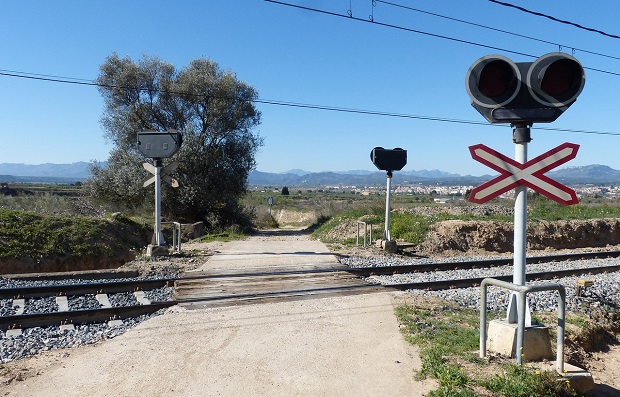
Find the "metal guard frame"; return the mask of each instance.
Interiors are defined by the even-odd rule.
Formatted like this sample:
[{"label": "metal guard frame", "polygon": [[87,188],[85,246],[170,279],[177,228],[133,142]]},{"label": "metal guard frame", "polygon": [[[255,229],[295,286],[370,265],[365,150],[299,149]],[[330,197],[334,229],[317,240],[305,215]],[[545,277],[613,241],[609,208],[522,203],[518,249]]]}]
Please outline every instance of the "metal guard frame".
[{"label": "metal guard frame", "polygon": [[178,222],[161,222],[162,226],[164,224],[172,224],[173,226],[173,242],[172,246],[173,250],[174,250],[179,253],[181,252],[181,224]]},{"label": "metal guard frame", "polygon": [[359,245],[360,235],[360,226],[363,225],[364,227],[363,245],[365,248],[367,244],[366,241],[366,237],[368,233],[368,226],[370,226],[370,244],[372,244],[372,224],[364,221],[357,221],[357,232],[356,245]]},{"label": "metal guard frame", "polygon": [[485,278],[481,284],[480,329],[480,358],[486,357],[486,342],[487,332],[486,328],[487,312],[487,293],[488,285],[496,286],[514,291],[518,294],[518,319],[516,355],[516,364],[520,366],[523,362],[523,357],[520,353],[523,347],[525,328],[525,314],[524,309],[526,305],[526,295],[531,292],[536,292],[558,290],[560,298],[558,313],[556,367],[558,373],[563,373],[564,369],[564,351],[566,292],[564,286],[556,283],[552,283],[524,286],[517,285],[507,282],[490,278]]}]

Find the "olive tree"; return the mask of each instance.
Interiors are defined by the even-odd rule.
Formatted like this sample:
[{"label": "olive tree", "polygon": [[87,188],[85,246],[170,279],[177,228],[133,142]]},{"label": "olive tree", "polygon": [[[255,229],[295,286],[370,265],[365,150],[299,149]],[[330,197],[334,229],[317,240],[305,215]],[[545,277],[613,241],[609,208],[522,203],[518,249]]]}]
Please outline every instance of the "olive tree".
[{"label": "olive tree", "polygon": [[137,62],[113,53],[101,66],[97,83],[106,105],[101,121],[106,139],[114,145],[107,166],[92,165],[93,176],[88,184],[91,194],[108,201],[131,206],[153,199],[153,191],[142,187],[142,183],[148,176],[141,165],[145,160],[136,148],[137,132],[145,130],[167,131],[174,128],[183,134],[183,144],[173,158],[164,161],[178,160],[180,165],[174,176],[180,180],[181,188],[162,188],[162,207],[165,213],[185,221],[204,220],[211,224],[237,221],[241,213],[238,198],[246,192],[248,175],[255,167],[255,154],[263,141],[254,130],[262,118],[253,101],[258,97],[257,91],[251,86],[237,79],[234,73],[221,70],[216,62],[206,59],[197,59],[181,70],[158,58],[145,56]]}]

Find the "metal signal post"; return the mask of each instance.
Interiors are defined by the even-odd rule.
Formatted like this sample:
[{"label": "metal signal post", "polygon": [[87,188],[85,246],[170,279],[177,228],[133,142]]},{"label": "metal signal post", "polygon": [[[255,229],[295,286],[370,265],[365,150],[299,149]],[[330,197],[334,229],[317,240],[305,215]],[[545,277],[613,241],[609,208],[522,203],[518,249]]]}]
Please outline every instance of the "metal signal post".
[{"label": "metal signal post", "polygon": [[178,167],[179,163],[175,161],[162,168],[162,158],[168,158],[178,151],[182,143],[182,135],[175,130],[171,130],[162,132],[148,130],[137,133],[137,142],[138,150],[146,157],[153,158],[153,164],[147,163],[143,163],[144,169],[154,175],[143,183],[143,188],[153,183],[155,184],[155,219],[154,232],[151,245],[150,244],[146,253],[150,256],[161,255],[161,252],[167,253],[167,249],[161,229],[161,183],[162,179],[173,187],[179,187],[179,182],[167,175]]},{"label": "metal signal post", "polygon": [[[527,147],[531,139],[530,127],[535,123],[546,123],[553,122],[574,103],[585,85],[585,73],[579,61],[570,55],[559,53],[551,53],[542,56],[533,62],[525,63],[516,63],[501,55],[484,56],[473,63],[466,74],[466,89],[472,101],[472,105],[489,123],[510,123],[513,127],[513,141],[515,145],[515,161],[510,160],[499,154],[490,154],[482,144],[469,147],[474,158],[501,172],[501,176],[473,190],[469,201],[480,203],[487,201],[511,188],[515,188],[513,284],[525,287],[526,253],[527,189],[531,187],[563,205],[576,204],[578,199],[572,190],[541,175],[547,170],[573,158],[579,146],[567,143],[529,162],[527,158]],[[531,316],[527,307],[518,307],[518,301],[513,293],[507,312],[507,322],[531,325]],[[487,156],[483,158],[476,150]],[[542,187],[550,187],[547,191]]]},{"label": "metal signal post", "polygon": [[143,187],[149,186],[150,184],[154,183],[155,189],[155,226],[152,244],[158,246],[163,246],[165,243],[163,235],[161,231],[161,181],[163,180],[175,188],[179,187],[179,182],[175,179],[170,177],[168,174],[178,168],[179,164],[178,162],[172,162],[163,168],[161,158],[155,158],[153,166],[149,163],[143,163],[144,169],[154,175],[143,183]]},{"label": "metal signal post", "polygon": [[376,147],[371,151],[370,156],[371,160],[376,167],[381,170],[387,171],[387,186],[386,205],[385,224],[382,241],[386,242],[391,241],[390,228],[391,186],[391,179],[393,175],[393,171],[401,170],[407,163],[407,151],[401,148],[389,149],[385,149],[381,147]]},{"label": "metal signal post", "polygon": [[[526,235],[527,213],[527,185],[520,185],[515,188],[514,219],[513,285],[525,286],[527,234]],[[531,140],[530,127],[526,125],[525,126],[515,127],[513,133],[513,140],[515,144],[515,160],[524,165],[527,161],[527,148],[528,144]],[[507,310],[507,321],[510,323],[518,323],[518,296],[513,292],[511,296]],[[520,312],[525,314],[524,322],[525,326],[531,326],[531,314],[526,300],[526,307]]]}]

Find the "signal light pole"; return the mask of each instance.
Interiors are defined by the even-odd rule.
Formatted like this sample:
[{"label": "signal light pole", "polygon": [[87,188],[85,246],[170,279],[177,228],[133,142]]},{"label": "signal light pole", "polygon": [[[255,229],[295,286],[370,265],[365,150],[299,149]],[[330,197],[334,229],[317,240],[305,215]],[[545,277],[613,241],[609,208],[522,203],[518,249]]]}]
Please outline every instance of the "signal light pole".
[{"label": "signal light pole", "polygon": [[382,239],[386,241],[391,241],[390,226],[390,221],[391,199],[391,181],[393,174],[391,170],[387,170],[387,183],[386,204],[385,221],[384,228],[383,237]]},{"label": "signal light pole", "polygon": [[[521,164],[527,163],[527,147],[531,139],[530,127],[535,123],[546,123],[553,122],[571,106],[582,91],[585,84],[585,74],[583,68],[577,59],[564,53],[552,53],[541,56],[533,62],[517,63],[501,55],[489,55],[476,60],[470,67],[466,75],[466,89],[471,99],[473,107],[490,123],[510,123],[513,127],[513,141],[515,145],[515,161]],[[515,189],[514,226],[513,284],[521,286],[525,286],[527,236],[526,235],[527,209],[527,185],[520,184]],[[528,307],[520,308],[513,292],[507,311],[507,319],[509,323],[517,323],[521,315],[527,325],[531,325],[531,316]]]},{"label": "signal light pole", "polygon": [[[386,204],[385,223],[382,241],[386,250],[388,246],[388,242],[392,241],[390,231],[391,186],[391,179],[393,175],[393,171],[401,170],[407,163],[407,151],[401,148],[389,149],[385,149],[381,147],[375,147],[370,154],[370,159],[377,168],[381,170],[387,171],[387,185]],[[395,242],[393,243],[394,251],[396,248]]]},{"label": "signal light pole", "polygon": [[175,130],[170,130],[163,132],[149,130],[145,131],[141,131],[137,133],[137,148],[144,156],[152,158],[154,162],[153,165],[147,163],[143,163],[143,168],[155,176],[150,178],[143,183],[143,187],[149,186],[153,182],[155,186],[155,219],[154,232],[151,244],[147,247],[147,256],[154,256],[167,254],[168,250],[166,246],[163,234],[161,230],[161,181],[162,179],[175,188],[179,186],[178,181],[166,174],[175,170],[180,163],[174,161],[163,168],[162,159],[171,157],[179,150],[182,143],[182,134]]},{"label": "signal light pole", "polygon": [[[523,286],[527,283],[525,275],[526,271],[527,227],[527,186],[523,185],[518,185],[515,189],[514,216],[513,271],[513,284]],[[523,165],[527,162],[527,150],[528,144],[531,140],[531,133],[529,125],[525,124],[520,126],[515,126],[513,133],[513,140],[515,144],[515,160]],[[507,319],[508,323],[518,323],[518,303],[517,294],[512,293],[507,310]],[[526,300],[526,308],[523,308],[525,317],[524,323],[527,327],[531,325],[531,314]]]}]

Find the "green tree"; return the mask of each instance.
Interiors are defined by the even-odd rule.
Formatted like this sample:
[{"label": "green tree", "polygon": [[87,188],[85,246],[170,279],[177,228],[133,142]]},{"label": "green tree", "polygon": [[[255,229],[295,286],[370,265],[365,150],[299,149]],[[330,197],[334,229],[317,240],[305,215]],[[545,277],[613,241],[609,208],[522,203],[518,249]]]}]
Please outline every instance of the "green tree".
[{"label": "green tree", "polygon": [[106,168],[93,163],[93,176],[87,185],[91,194],[110,202],[137,207],[153,197],[152,189],[142,189],[142,181],[150,176],[140,166],[145,160],[136,148],[137,132],[145,130],[165,131],[173,128],[183,133],[183,144],[173,159],[163,161],[179,160],[180,166],[174,175],[181,183],[180,189],[162,188],[162,207],[166,214],[185,221],[204,220],[214,226],[238,221],[241,213],[238,198],[246,192],[249,172],[255,168],[255,154],[263,140],[252,130],[260,123],[261,115],[252,102],[259,96],[253,87],[237,79],[234,73],[221,70],[216,62],[206,59],[197,59],[181,70],[156,57],[145,56],[136,63],[128,57],[121,58],[114,53],[101,65],[98,80],[99,90],[105,101],[105,109],[101,121],[105,131],[105,138],[114,144]]},{"label": "green tree", "polygon": [[281,195],[289,195],[289,190],[287,186],[284,186],[281,191]]}]

